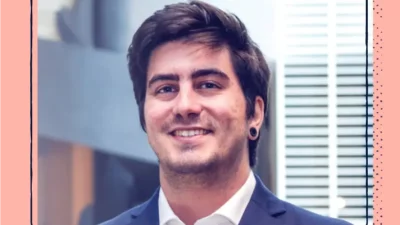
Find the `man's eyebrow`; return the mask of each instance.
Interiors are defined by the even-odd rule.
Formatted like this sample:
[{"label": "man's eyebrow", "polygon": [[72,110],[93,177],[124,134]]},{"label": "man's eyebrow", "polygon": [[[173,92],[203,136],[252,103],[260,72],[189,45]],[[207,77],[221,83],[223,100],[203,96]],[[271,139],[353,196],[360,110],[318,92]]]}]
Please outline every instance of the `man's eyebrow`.
[{"label": "man's eyebrow", "polygon": [[197,78],[206,76],[215,75],[223,79],[228,80],[229,80],[229,76],[220,70],[215,68],[208,68],[206,69],[198,69],[193,72],[191,77],[193,78],[191,79],[195,79]]},{"label": "man's eyebrow", "polygon": [[[229,77],[225,73],[218,69],[212,68],[208,68],[206,69],[201,69],[193,70],[195,71],[191,74],[191,78],[194,79],[206,76],[210,76],[213,75],[229,81]],[[148,85],[149,89],[154,83],[161,81],[179,81],[179,75],[170,73],[172,74],[156,74],[149,80]]]},{"label": "man's eyebrow", "polygon": [[148,83],[148,87],[149,87],[153,84],[159,81],[179,81],[179,76],[176,74],[157,74],[155,75],[150,79]]}]

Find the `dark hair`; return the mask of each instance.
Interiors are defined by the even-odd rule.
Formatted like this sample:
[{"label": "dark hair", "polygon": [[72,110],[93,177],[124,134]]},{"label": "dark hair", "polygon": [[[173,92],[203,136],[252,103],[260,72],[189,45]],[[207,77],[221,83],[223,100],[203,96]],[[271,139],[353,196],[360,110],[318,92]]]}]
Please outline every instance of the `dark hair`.
[{"label": "dark hair", "polygon": [[[235,15],[227,13],[209,4],[199,1],[192,1],[188,3],[180,3],[168,5],[161,9],[145,20],[135,33],[131,44],[128,50],[128,63],[130,76],[132,80],[134,92],[139,111],[141,126],[145,131],[144,110],[144,104],[146,92],[147,75],[147,71],[150,55],[154,49],[163,44],[172,41],[183,41],[187,43],[203,44],[211,49],[219,49],[227,46],[230,53],[233,66],[236,74],[238,78],[246,100],[246,114],[248,119],[253,116],[256,96],[260,96],[263,100],[265,105],[264,112],[266,115],[267,98],[269,78],[270,74],[268,66],[259,48],[251,39],[244,24]],[[249,140],[249,163],[252,168],[256,163],[256,150],[260,135],[259,135],[256,141]]]}]

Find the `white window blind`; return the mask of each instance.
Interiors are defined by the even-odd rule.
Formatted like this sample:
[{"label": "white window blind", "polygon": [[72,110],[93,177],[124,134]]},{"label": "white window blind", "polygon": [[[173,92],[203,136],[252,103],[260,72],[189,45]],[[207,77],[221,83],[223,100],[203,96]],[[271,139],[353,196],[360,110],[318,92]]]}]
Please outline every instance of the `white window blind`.
[{"label": "white window blind", "polygon": [[59,41],[59,36],[57,28],[56,15],[57,11],[58,11],[63,7],[72,7],[74,3],[74,0],[38,0],[38,25],[37,23],[38,30],[38,37],[42,39],[57,41]]},{"label": "white window blind", "polygon": [[355,224],[365,224],[366,209],[365,134],[366,126],[368,127],[368,146],[369,224],[372,224],[372,151],[372,96],[373,92],[372,81],[372,0],[369,1],[368,24],[369,28],[368,93],[368,125],[366,125],[366,92],[365,69],[366,61],[365,42],[366,0],[287,0],[279,1],[277,25],[278,33],[279,56],[277,60],[277,96],[278,186],[278,195],[292,203],[320,214],[344,219]]}]

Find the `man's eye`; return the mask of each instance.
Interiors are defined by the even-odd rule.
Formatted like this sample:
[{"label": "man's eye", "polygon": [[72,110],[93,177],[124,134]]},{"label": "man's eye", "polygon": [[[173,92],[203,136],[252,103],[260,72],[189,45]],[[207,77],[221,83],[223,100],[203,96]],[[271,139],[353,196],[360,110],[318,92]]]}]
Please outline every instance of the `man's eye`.
[{"label": "man's eye", "polygon": [[176,90],[172,87],[170,86],[166,86],[161,88],[156,92],[159,93],[164,93],[173,92]]},{"label": "man's eye", "polygon": [[219,88],[219,86],[213,83],[209,82],[205,83],[204,83],[200,85],[200,88],[204,88],[208,89],[215,88]]}]

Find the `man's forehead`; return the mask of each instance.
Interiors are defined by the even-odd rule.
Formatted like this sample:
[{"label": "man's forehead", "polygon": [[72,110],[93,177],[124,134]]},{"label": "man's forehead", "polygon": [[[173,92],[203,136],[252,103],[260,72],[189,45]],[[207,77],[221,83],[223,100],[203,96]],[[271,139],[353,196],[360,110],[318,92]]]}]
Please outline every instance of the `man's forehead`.
[{"label": "man's forehead", "polygon": [[189,75],[198,70],[212,68],[227,72],[226,70],[230,69],[230,59],[228,51],[223,49],[217,50],[211,49],[206,46],[198,44],[190,44],[179,42],[171,42],[161,46],[154,50],[149,60],[148,77],[149,78],[155,74],[166,73],[181,75]]},{"label": "man's forehead", "polygon": [[[153,50],[150,56],[149,60],[149,64],[159,63],[161,61],[165,61],[174,62],[174,59],[176,59],[178,62],[184,60],[194,60],[199,61],[197,60],[205,61],[209,63],[215,62],[215,60],[220,60],[229,57],[229,52],[227,48],[217,48],[213,49],[203,44],[189,43],[179,42],[169,42],[162,45]],[[175,58],[170,58],[174,56]]]}]

